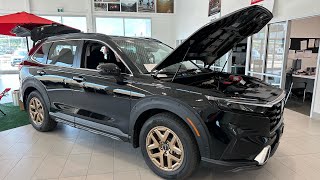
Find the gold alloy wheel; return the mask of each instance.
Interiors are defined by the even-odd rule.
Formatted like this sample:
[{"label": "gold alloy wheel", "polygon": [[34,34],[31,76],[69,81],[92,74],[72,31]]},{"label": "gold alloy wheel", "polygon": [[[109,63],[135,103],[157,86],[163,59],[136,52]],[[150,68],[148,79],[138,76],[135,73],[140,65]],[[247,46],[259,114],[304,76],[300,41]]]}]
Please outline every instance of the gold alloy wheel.
[{"label": "gold alloy wheel", "polygon": [[42,125],[42,124],[44,120],[44,111],[43,106],[39,99],[35,97],[34,97],[30,100],[29,107],[29,112],[31,119],[35,124],[39,126]]},{"label": "gold alloy wheel", "polygon": [[177,169],[182,165],[184,158],[184,153],[183,146],[178,136],[170,129],[166,127],[162,126],[157,126],[149,131],[149,132],[146,139],[146,147],[148,154],[149,157],[156,166],[162,170],[167,171],[173,171]]}]

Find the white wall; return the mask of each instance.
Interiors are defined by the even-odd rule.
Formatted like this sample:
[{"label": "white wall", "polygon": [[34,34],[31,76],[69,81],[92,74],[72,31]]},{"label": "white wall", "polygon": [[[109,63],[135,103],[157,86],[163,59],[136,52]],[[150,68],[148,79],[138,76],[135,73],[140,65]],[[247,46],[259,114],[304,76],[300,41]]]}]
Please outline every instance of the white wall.
[{"label": "white wall", "polygon": [[291,28],[291,33],[290,37],[293,38],[320,38],[320,16],[318,17],[306,18],[295,20],[292,21]]},{"label": "white wall", "polygon": [[[87,26],[90,32],[94,32],[94,20],[96,16],[103,17],[110,16],[133,17],[143,17],[152,19],[152,37],[157,39],[171,46],[175,46],[175,40],[173,30],[173,24],[174,14],[168,14],[146,13],[122,13],[124,12],[112,13],[106,12],[102,13],[92,12],[92,0],[0,0],[0,14],[4,14],[13,13],[20,11],[25,11],[33,13],[39,15],[48,15],[71,16],[83,16],[87,17]],[[65,12],[61,13],[57,12],[57,8],[63,8]]]},{"label": "white wall", "polygon": [[177,0],[176,3],[176,8],[175,21],[174,19],[175,25],[175,39],[178,40],[185,39],[198,29],[209,22],[210,22],[210,18],[208,17],[209,1],[210,0],[197,0],[197,2],[189,0]]},{"label": "white wall", "polygon": [[24,0],[0,0],[0,13],[2,14],[6,14],[8,12],[10,13],[11,12],[13,13],[19,11],[25,10],[27,7],[27,2]]},{"label": "white wall", "polygon": [[320,15],[320,1],[318,0],[289,0],[291,1],[285,0],[275,0],[274,13],[275,18],[272,20],[275,22],[288,20],[295,19],[302,17],[312,16],[316,15]]}]

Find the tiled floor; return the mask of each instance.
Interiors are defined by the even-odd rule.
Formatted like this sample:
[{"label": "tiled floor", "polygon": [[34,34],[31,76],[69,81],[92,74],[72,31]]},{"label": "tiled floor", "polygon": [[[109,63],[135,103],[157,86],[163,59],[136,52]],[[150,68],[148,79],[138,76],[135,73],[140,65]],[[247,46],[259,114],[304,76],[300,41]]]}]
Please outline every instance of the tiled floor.
[{"label": "tiled floor", "polygon": [[[121,142],[114,141],[108,138],[73,128],[63,125],[59,125],[55,131],[48,133],[41,133],[36,131],[29,125],[0,133],[0,179],[14,179],[18,180],[41,179],[86,180],[113,179],[117,180],[124,179],[128,179],[132,180],[137,179],[159,179],[148,169],[143,160],[139,149],[133,149],[130,144]],[[194,175],[191,179],[241,179],[245,180],[250,179],[264,180],[271,179],[287,180],[298,179],[312,179],[316,180],[320,179],[320,121],[313,121],[303,115],[294,112],[290,110],[285,110],[285,132],[279,148],[277,152],[262,169],[235,173],[227,173],[219,172],[201,167]]]}]

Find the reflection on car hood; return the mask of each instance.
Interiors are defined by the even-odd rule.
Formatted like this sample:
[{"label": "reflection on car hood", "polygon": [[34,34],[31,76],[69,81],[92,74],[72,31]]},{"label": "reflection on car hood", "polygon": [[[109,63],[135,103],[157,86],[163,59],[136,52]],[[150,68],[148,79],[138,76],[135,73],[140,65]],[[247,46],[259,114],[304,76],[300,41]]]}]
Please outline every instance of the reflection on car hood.
[{"label": "reflection on car hood", "polygon": [[171,65],[178,63],[182,61],[191,60],[201,60],[207,65],[212,65],[215,61],[221,57],[233,48],[236,44],[240,42],[244,39],[260,31],[273,17],[272,13],[265,8],[261,6],[250,6],[237,11],[223,17],[219,19],[213,21],[203,27],[196,32],[187,39],[152,70],[160,70]]}]

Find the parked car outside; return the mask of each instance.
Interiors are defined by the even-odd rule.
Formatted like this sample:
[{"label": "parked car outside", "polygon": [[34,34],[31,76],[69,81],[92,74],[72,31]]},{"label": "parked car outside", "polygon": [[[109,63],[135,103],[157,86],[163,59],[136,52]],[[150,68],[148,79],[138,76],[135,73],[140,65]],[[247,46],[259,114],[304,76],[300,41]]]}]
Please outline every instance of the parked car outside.
[{"label": "parked car outside", "polygon": [[20,64],[23,60],[27,58],[28,54],[27,50],[22,49],[18,49],[15,51],[14,52],[11,57],[11,65],[12,67]]},{"label": "parked car outside", "polygon": [[[52,131],[59,122],[118,140],[132,143],[135,148],[140,147],[147,165],[159,176],[166,179],[183,179],[191,175],[199,166],[200,162],[208,166],[220,167],[226,170],[236,171],[263,166],[275,152],[279,144],[283,129],[284,91],[269,85],[253,77],[235,75],[211,70],[210,68],[219,58],[232,49],[234,45],[251,35],[258,32],[271,20],[272,14],[263,7],[251,6],[238,11],[210,23],[197,31],[175,50],[157,40],[148,38],[132,38],[80,33],[63,35],[45,38],[34,47],[28,60],[24,62],[20,73],[22,98],[29,115],[31,124],[39,131]],[[197,65],[196,61],[201,61],[206,65],[201,67]]]}]

